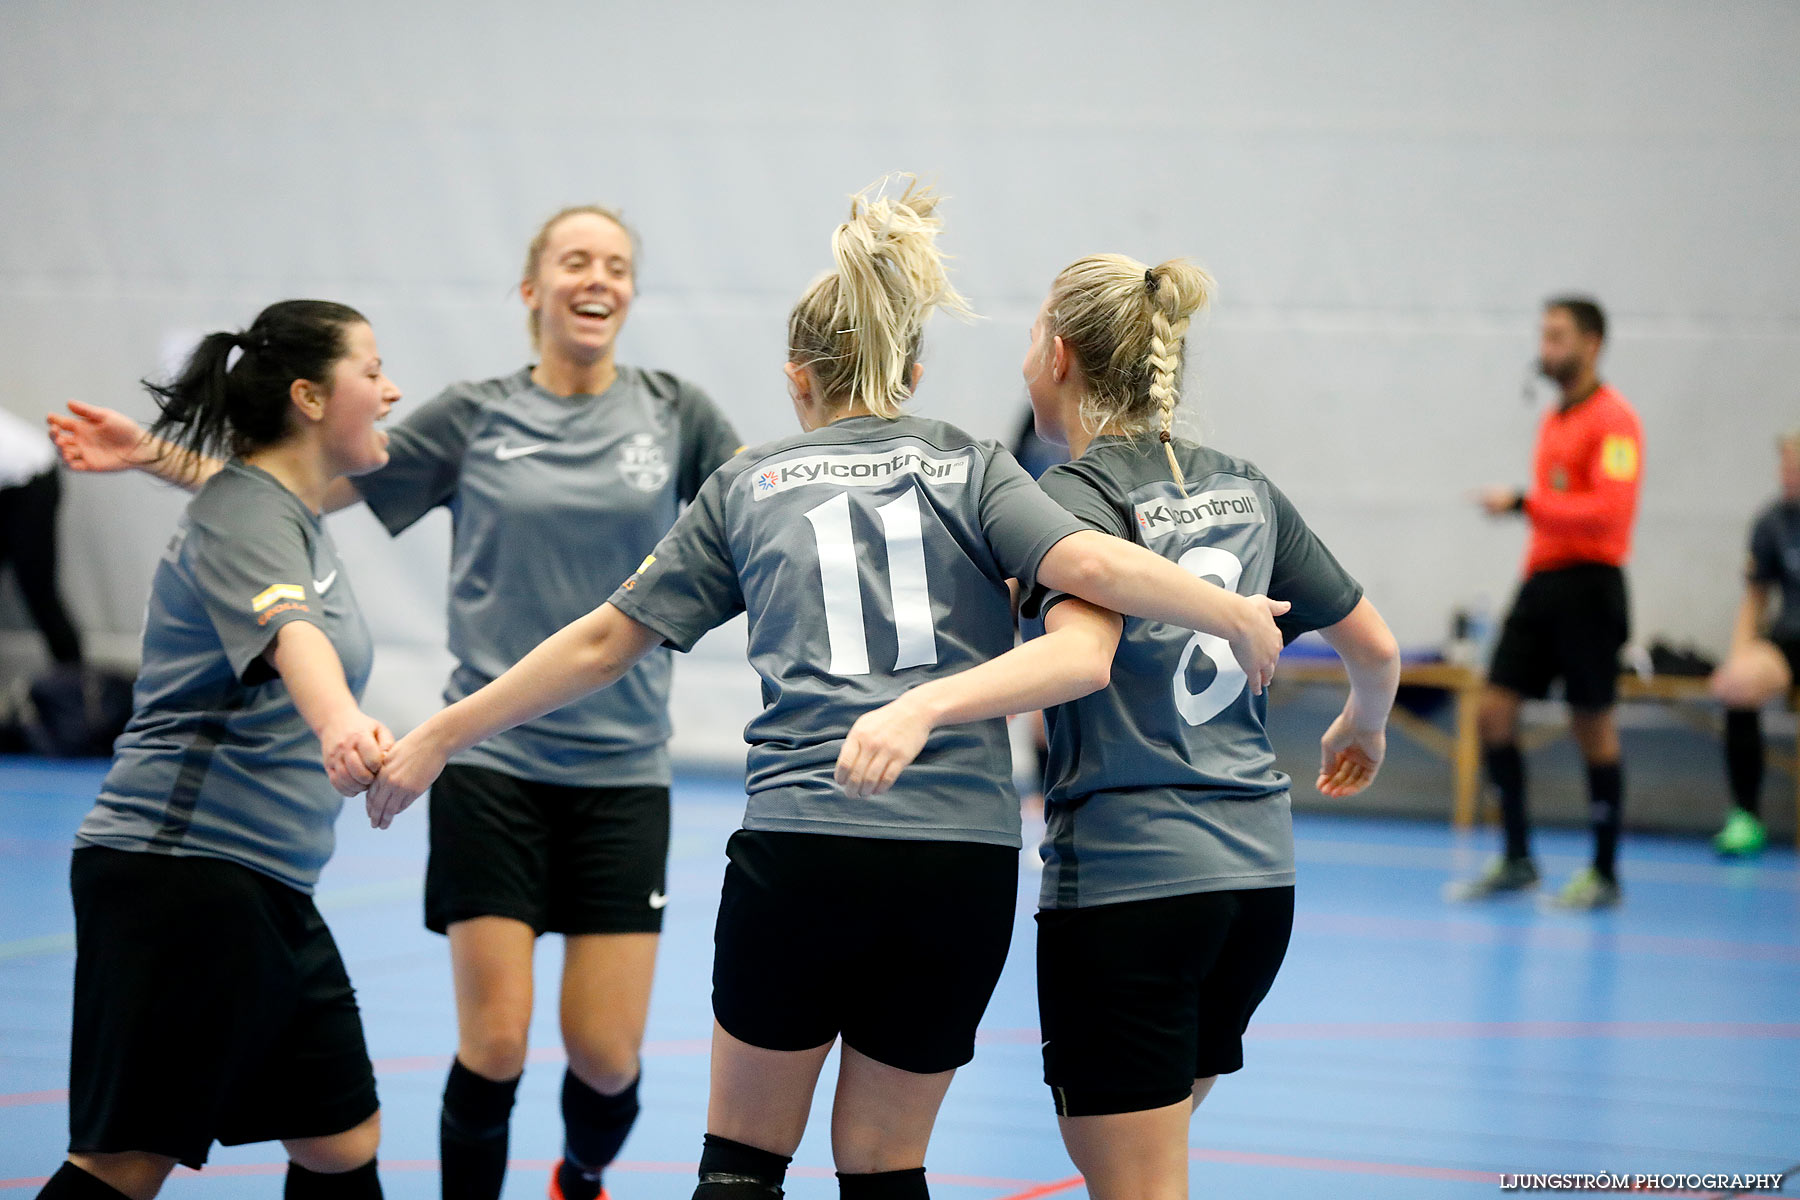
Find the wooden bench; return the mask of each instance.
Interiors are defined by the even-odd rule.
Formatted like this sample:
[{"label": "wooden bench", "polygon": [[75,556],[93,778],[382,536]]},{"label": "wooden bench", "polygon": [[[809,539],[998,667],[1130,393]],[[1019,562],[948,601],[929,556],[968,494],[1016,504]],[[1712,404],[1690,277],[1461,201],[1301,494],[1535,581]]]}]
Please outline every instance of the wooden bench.
[{"label": "wooden bench", "polygon": [[[1451,696],[1453,721],[1451,732],[1397,705],[1390,720],[1390,727],[1451,765],[1453,780],[1453,826],[1466,829],[1476,822],[1481,783],[1482,756],[1477,718],[1485,674],[1476,668],[1444,662],[1419,662],[1402,665],[1400,685],[1447,692]],[[1628,672],[1619,679],[1619,700],[1679,705],[1692,715],[1691,723],[1709,733],[1717,732],[1710,715],[1718,706],[1709,694],[1707,677],[1657,676],[1645,679]],[[1320,657],[1284,660],[1276,670],[1275,684],[1347,684],[1340,660]],[[1769,750],[1769,763],[1793,777],[1796,818],[1795,843],[1800,847],[1800,764],[1795,757]],[[1789,695],[1788,708],[1800,712],[1800,687]]]}]

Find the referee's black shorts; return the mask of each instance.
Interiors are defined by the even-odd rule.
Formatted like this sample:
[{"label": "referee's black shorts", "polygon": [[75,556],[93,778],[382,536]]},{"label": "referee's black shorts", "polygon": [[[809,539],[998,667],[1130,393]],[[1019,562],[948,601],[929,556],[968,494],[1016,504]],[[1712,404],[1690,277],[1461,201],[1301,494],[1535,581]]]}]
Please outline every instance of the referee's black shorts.
[{"label": "referee's black shorts", "polygon": [[579,787],[532,781],[474,765],[450,764],[432,788],[429,801],[429,845],[425,889],[425,923],[429,930],[443,934],[452,923],[483,916],[505,916],[528,924],[536,933],[555,932],[567,935],[660,932],[663,923],[670,826],[670,788],[663,786]]},{"label": "referee's black shorts", "polygon": [[715,937],[713,1009],[721,1028],[742,1042],[765,1049],[795,1051],[817,1048],[841,1035],[845,1045],[887,1066],[924,1075],[959,1068],[973,1057],[975,1032],[1004,966],[1014,923],[1019,867],[1018,849],[985,844],[740,830],[732,836]]},{"label": "referee's black shorts", "polygon": [[1553,680],[1563,680],[1565,700],[1576,709],[1603,709],[1615,703],[1620,652],[1630,635],[1626,577],[1620,568],[1603,564],[1581,564],[1535,573],[1525,580],[1506,619],[1489,668],[1488,681],[1531,699],[1544,699]]},{"label": "referee's black shorts", "polygon": [[334,941],[310,897],[247,867],[220,859],[85,847],[74,851],[71,872],[77,943],[69,1104],[72,1152],[146,1152],[201,1167],[215,1141],[225,1145],[334,1135],[355,1128],[377,1112],[376,1088],[356,1001]]},{"label": "referee's black shorts", "polygon": [[1251,1016],[1268,992],[1285,957],[1293,922],[1295,888],[1290,886],[1205,892],[1082,908],[1042,910],[1037,914],[1039,1002],[1044,1071],[1060,1116],[1076,1117],[1145,1111],[1187,1100],[1195,1080],[1242,1069],[1242,1040]]}]

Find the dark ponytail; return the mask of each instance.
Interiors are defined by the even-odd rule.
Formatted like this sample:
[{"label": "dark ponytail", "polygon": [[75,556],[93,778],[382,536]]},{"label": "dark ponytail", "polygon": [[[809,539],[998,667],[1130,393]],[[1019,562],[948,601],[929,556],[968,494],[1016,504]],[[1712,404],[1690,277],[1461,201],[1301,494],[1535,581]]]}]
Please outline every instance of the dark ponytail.
[{"label": "dark ponytail", "polygon": [[175,378],[167,383],[143,382],[161,409],[149,432],[190,455],[224,457],[251,452],[280,442],[288,434],[291,384],[302,379],[328,386],[334,365],[347,352],[346,331],[367,319],[349,306],[321,300],[288,300],[268,306],[242,333],[216,332],[204,337]]}]

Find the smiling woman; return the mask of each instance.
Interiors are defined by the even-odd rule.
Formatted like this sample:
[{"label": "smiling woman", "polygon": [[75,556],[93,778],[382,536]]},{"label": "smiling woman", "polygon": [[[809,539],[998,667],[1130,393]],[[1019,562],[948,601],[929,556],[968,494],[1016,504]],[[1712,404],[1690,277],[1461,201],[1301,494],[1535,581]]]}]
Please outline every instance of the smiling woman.
[{"label": "smiling woman", "polygon": [[[504,1181],[511,1107],[524,1062],[532,1005],[533,944],[544,931],[565,933],[562,1026],[570,1065],[564,1079],[565,1159],[554,1175],[555,1195],[592,1198],[637,1116],[638,1062],[664,905],[669,819],[669,651],[659,648],[614,688],[566,706],[456,756],[432,794],[425,924],[450,938],[459,1026],[458,1051],[446,1084],[440,1132],[444,1197],[494,1200]],[[709,475],[740,448],[732,426],[699,388],[671,374],[617,364],[615,348],[636,291],[636,243],[619,214],[600,206],[575,206],[552,215],[530,240],[518,286],[539,361],[504,377],[453,384],[393,430],[382,469],[328,489],[327,510],[365,501],[391,533],[400,533],[437,506],[454,509],[448,633],[457,664],[444,693],[453,702],[498,677],[543,639],[600,604],[645,558]],[[190,488],[218,470],[217,460],[172,453],[122,415],[76,403],[73,417],[53,417],[57,441],[71,467],[105,471],[136,465]]]}]

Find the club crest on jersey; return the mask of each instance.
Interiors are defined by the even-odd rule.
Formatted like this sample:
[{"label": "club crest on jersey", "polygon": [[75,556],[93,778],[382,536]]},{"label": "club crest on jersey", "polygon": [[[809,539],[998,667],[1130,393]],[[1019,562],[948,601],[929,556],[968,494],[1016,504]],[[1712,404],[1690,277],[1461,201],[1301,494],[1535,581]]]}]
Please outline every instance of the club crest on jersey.
[{"label": "club crest on jersey", "polygon": [[1177,532],[1191,532],[1212,526],[1264,523],[1266,519],[1258,495],[1249,489],[1221,489],[1178,500],[1155,499],[1136,504],[1134,511],[1137,521],[1147,537],[1157,537]]},{"label": "club crest on jersey", "polygon": [[935,458],[909,446],[895,450],[878,453],[842,454],[822,454],[793,459],[759,472],[753,492],[755,500],[760,500],[792,488],[818,483],[844,487],[866,487],[879,486],[911,474],[930,486],[963,485],[968,481],[970,461],[967,455],[950,458]]},{"label": "club crest on jersey", "polygon": [[670,468],[653,434],[639,433],[631,437],[621,449],[619,467],[621,475],[628,484],[640,491],[652,492],[664,487],[670,476]]}]

